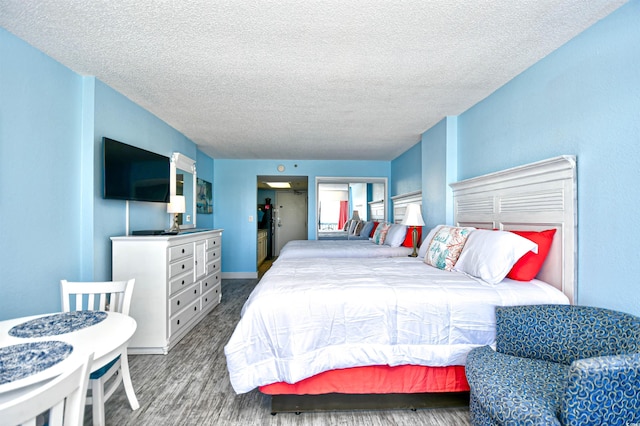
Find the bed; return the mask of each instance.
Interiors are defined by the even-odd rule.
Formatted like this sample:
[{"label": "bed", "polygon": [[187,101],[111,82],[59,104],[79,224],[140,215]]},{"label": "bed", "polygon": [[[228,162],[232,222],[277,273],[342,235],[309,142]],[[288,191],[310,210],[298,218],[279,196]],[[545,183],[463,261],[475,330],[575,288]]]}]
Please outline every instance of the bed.
[{"label": "bed", "polygon": [[[405,227],[402,242],[377,244],[370,239],[373,229],[365,235],[349,235],[346,231],[318,232],[318,240],[296,240],[288,242],[281,250],[279,258],[300,258],[323,257],[335,258],[342,257],[353,258],[409,256],[412,252],[412,236]],[[422,194],[420,190],[392,197],[394,220],[395,226],[401,226],[408,204],[422,204]],[[384,223],[384,220],[378,219],[377,223]]]},{"label": "bed", "polygon": [[404,246],[394,247],[383,244],[376,244],[368,239],[364,240],[294,240],[287,243],[281,250],[277,262],[283,259],[304,258],[370,258],[407,256],[412,253],[412,248]]},{"label": "bed", "polygon": [[572,303],[575,299],[575,187],[575,158],[564,156],[453,184],[455,224],[460,227],[532,231],[555,230],[550,251],[536,279],[529,282],[505,280],[492,285],[460,272],[440,270],[427,265],[418,258],[282,258],[267,272],[245,304],[241,320],[225,349],[232,384],[236,392],[243,393],[258,387],[264,393],[272,395],[272,411],[301,411],[299,399],[294,397],[292,405],[274,406],[287,398],[298,395],[366,394],[369,401],[371,395],[407,396],[469,390],[463,372],[467,352],[474,347],[493,343],[495,328],[493,313],[496,305],[548,303]]}]

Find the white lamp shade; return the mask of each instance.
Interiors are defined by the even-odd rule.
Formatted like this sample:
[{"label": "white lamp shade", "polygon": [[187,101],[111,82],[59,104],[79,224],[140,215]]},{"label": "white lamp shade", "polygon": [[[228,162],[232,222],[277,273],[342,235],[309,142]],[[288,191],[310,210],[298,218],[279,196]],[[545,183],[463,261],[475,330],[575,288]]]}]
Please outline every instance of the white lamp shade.
[{"label": "white lamp shade", "polygon": [[406,209],[404,218],[403,225],[410,226],[424,226],[425,224],[422,217],[420,205],[416,204],[409,204]]},{"label": "white lamp shade", "polygon": [[167,205],[167,213],[186,213],[186,206],[185,197],[180,195],[170,196],[170,201]]}]

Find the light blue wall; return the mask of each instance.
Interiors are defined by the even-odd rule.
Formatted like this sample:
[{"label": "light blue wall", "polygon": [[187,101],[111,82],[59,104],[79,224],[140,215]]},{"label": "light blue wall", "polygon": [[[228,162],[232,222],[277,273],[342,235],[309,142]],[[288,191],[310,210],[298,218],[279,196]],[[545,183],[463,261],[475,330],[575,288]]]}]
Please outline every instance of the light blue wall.
[{"label": "light blue wall", "polygon": [[[194,143],[159,119],[93,77],[82,77],[0,28],[0,160],[0,212],[5,229],[0,247],[0,268],[3,278],[0,288],[0,320],[18,316],[56,311],[60,309],[59,280],[105,280],[111,277],[110,236],[125,234],[125,201],[102,199],[102,137],[106,136],[168,156],[176,150],[201,161],[204,178],[213,179],[213,160],[198,151]],[[131,229],[166,228],[170,220],[165,204],[149,203],[131,203]]]},{"label": "light blue wall", "polygon": [[0,28],[0,222],[3,228],[0,246],[0,270],[2,274],[0,285],[0,320],[33,313],[43,313],[59,308],[59,278],[69,275],[77,275],[80,270],[80,246],[81,230],[77,223],[81,210],[80,187],[81,81],[79,76],[12,35]]},{"label": "light blue wall", "polygon": [[426,230],[440,224],[453,224],[453,208],[452,193],[449,183],[457,181],[457,146],[458,142],[457,129],[458,124],[457,117],[447,117],[423,134],[421,139],[423,172],[422,177],[423,203],[423,216],[425,220]]},{"label": "light blue wall", "polygon": [[640,315],[640,292],[637,285],[640,272],[640,256],[638,248],[640,229],[637,225],[637,214],[640,209],[638,186],[640,182],[640,24],[640,1],[634,0],[595,25],[523,73],[486,99],[459,117],[459,178],[462,179],[563,154],[577,155],[578,171],[578,300],[580,304],[607,307]]},{"label": "light blue wall", "polygon": [[[256,222],[249,222],[248,217],[256,214],[257,186],[257,175],[279,175],[276,169],[278,164],[284,164],[286,170],[282,175],[309,176],[309,189],[308,193],[309,207],[308,224],[316,224],[316,194],[315,179],[319,176],[342,176],[390,178],[390,162],[382,161],[320,161],[302,160],[298,161],[286,160],[234,160],[214,159],[214,222],[217,228],[224,228],[223,241],[224,253],[222,263],[222,272],[228,277],[249,276],[256,271],[256,242],[257,227]],[[315,226],[309,226],[308,239],[315,239]]]},{"label": "light blue wall", "polygon": [[[196,158],[196,170],[198,178],[204,179],[208,182],[212,183],[212,190],[216,189],[213,180],[213,168],[214,166],[213,159],[199,150],[198,150]],[[205,214],[197,213],[196,226],[199,228],[214,229],[213,214]]]},{"label": "light blue wall", "polygon": [[390,185],[390,190],[391,196],[399,195],[420,190],[422,186],[422,147],[420,141],[391,162],[391,174],[393,178]]}]

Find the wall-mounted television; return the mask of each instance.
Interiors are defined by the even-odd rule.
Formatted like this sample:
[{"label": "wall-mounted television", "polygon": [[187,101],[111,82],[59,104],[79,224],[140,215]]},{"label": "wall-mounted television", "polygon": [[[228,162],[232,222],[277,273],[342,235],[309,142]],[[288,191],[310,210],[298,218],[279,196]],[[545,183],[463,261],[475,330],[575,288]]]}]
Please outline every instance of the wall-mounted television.
[{"label": "wall-mounted television", "polygon": [[170,196],[170,161],[168,157],[104,137],[103,142],[104,199],[114,199],[159,202],[168,203]]}]

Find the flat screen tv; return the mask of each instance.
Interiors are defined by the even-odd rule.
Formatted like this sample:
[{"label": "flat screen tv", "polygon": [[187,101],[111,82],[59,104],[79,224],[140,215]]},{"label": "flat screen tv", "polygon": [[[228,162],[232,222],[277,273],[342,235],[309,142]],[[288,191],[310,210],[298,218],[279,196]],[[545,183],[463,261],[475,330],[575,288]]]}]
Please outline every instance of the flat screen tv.
[{"label": "flat screen tv", "polygon": [[170,161],[168,157],[104,137],[103,141],[104,198],[168,203],[170,194]]}]

